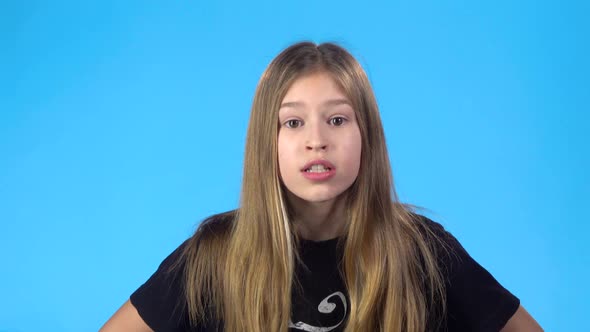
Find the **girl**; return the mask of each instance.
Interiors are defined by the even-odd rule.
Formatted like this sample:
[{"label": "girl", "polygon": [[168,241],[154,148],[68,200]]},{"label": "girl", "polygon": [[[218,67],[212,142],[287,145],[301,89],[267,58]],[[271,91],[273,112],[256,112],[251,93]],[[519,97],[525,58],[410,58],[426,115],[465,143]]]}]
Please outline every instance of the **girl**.
[{"label": "girl", "polygon": [[367,77],[358,62],[344,48],[328,43],[319,45],[306,42],[292,45],[277,56],[262,75],[254,97],[247,137],[240,209],[210,217],[202,223],[196,233],[169,256],[150,279],[138,289],[104,326],[101,331],[377,331],[541,331],[540,327],[520,305],[519,301],[466,253],[459,243],[437,223],[414,213],[410,207],[400,203],[394,190],[385,139],[376,101]]}]

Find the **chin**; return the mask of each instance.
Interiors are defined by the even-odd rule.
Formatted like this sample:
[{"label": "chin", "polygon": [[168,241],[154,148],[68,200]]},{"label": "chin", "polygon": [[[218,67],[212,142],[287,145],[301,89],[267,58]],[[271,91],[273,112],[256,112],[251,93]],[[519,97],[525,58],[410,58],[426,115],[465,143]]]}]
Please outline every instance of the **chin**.
[{"label": "chin", "polygon": [[300,198],[306,202],[311,203],[323,203],[328,202],[334,199],[336,197],[311,197],[307,198],[303,197],[304,198]]},{"label": "chin", "polygon": [[299,198],[307,202],[312,203],[322,203],[335,200],[337,198],[343,193],[340,192],[333,192],[329,193],[316,193],[310,194],[310,193],[302,195],[297,195]]}]

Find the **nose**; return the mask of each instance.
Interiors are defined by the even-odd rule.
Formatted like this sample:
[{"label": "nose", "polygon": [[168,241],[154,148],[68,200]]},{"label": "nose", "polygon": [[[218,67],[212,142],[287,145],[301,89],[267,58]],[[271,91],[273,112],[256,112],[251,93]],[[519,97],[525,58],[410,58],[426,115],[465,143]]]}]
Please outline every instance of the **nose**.
[{"label": "nose", "polygon": [[326,134],[324,127],[323,129],[320,122],[315,124],[310,124],[307,126],[308,132],[306,143],[306,150],[326,150],[328,147],[328,140]]}]

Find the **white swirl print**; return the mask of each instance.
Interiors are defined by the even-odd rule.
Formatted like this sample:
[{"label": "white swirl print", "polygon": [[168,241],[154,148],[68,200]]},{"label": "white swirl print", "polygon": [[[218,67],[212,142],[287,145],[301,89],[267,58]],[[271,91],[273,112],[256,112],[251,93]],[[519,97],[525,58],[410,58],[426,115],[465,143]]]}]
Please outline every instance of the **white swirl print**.
[{"label": "white swirl print", "polygon": [[335,325],[327,327],[319,327],[310,325],[304,322],[300,321],[294,324],[291,320],[289,323],[288,327],[293,328],[299,330],[310,332],[327,332],[332,330],[336,328],[341,325],[344,321],[346,317],[347,311],[347,303],[346,298],[342,292],[334,292],[323,299],[318,306],[318,310],[320,313],[327,314],[331,313],[336,309],[336,304],[332,302],[329,302],[329,299],[336,296],[340,298],[344,307],[344,314],[341,320]]}]

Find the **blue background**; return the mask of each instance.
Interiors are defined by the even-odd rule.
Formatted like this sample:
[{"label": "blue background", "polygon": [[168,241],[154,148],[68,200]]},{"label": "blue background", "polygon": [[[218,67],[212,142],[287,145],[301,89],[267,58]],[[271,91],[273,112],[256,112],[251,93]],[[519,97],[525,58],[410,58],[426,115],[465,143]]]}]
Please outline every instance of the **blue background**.
[{"label": "blue background", "polygon": [[589,46],[588,1],[389,1],[385,3],[330,1],[136,1],[106,1],[94,2],[72,1],[2,1],[0,14],[0,331],[96,331],[176,246],[189,236],[205,216],[237,207],[249,109],[257,81],[269,61],[288,44],[302,40],[339,42],[357,56],[369,75],[380,105],[397,187],[403,201],[424,206],[460,240],[471,254],[513,292],[547,331],[581,331],[587,324],[589,289],[588,205],[589,201]]}]

